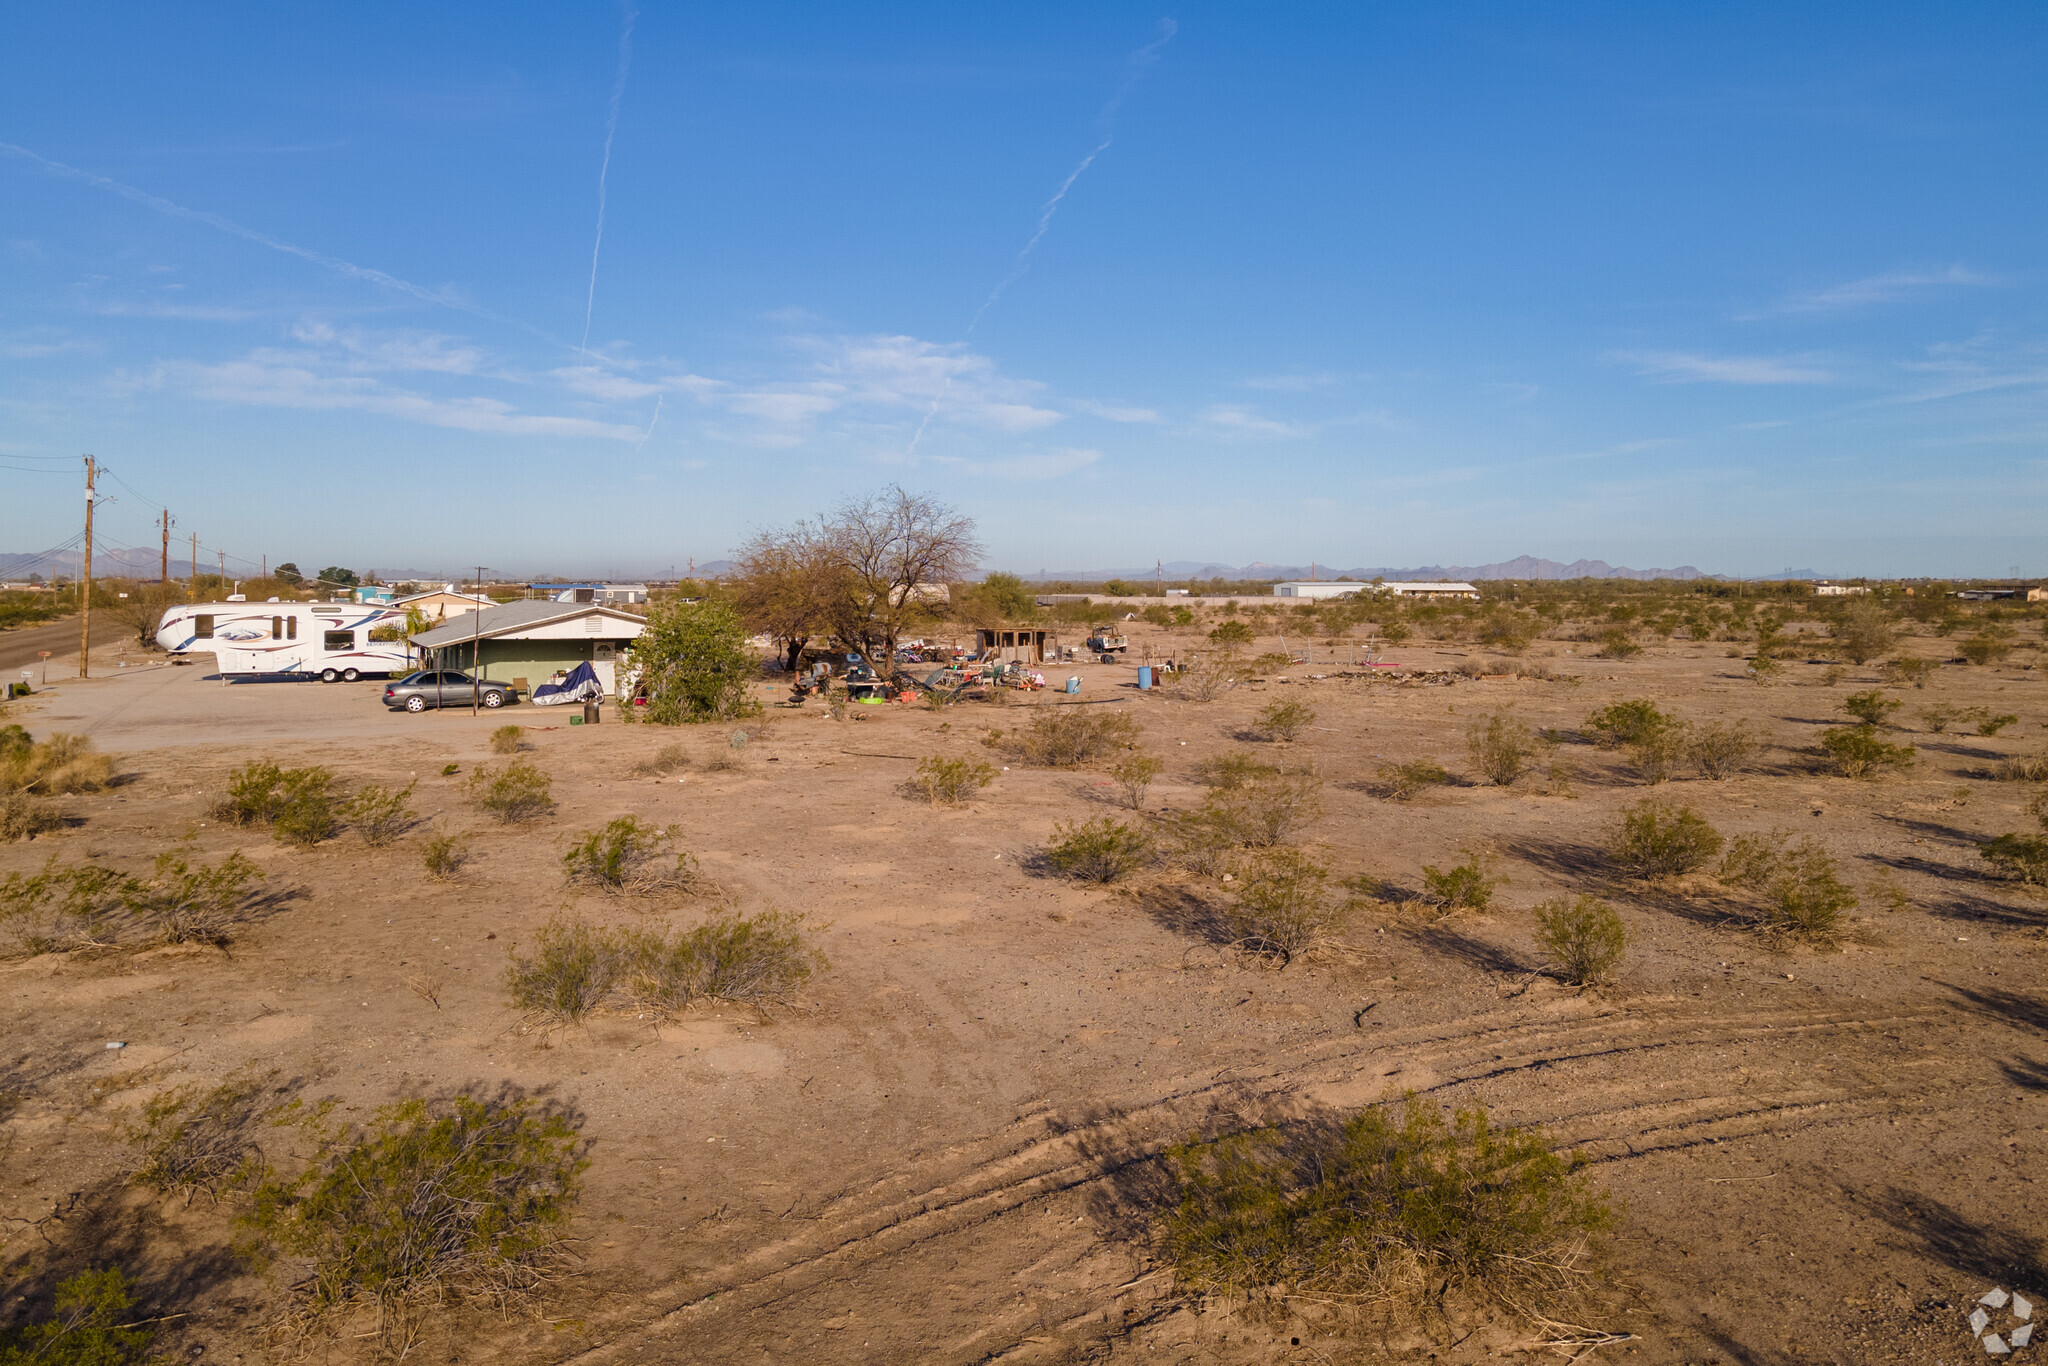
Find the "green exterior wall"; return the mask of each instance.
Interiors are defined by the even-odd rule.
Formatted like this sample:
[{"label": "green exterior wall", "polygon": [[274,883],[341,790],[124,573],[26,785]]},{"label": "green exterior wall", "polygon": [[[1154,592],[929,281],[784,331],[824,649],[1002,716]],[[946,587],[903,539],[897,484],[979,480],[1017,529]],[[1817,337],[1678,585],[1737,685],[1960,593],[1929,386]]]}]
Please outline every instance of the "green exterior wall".
[{"label": "green exterior wall", "polygon": [[[485,640],[478,642],[479,660],[476,675],[486,680],[509,683],[517,678],[525,678],[530,689],[547,683],[556,670],[566,671],[593,659],[593,643],[603,643],[603,636],[555,640]],[[471,668],[471,650],[468,644],[446,647],[440,667],[468,672]],[[622,650],[629,642],[614,639],[613,646]]]}]

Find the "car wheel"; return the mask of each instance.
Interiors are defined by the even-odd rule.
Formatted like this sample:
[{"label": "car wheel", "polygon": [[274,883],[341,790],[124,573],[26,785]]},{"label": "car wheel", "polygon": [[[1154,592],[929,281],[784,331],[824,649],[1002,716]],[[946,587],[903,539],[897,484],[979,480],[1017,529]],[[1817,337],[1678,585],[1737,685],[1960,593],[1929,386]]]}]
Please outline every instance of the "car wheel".
[{"label": "car wheel", "polygon": [[323,683],[331,683],[337,681],[339,675],[337,671],[331,668],[321,671],[320,678]]},{"label": "car wheel", "polygon": [[487,691],[482,694],[482,705],[488,709],[495,709],[502,706],[505,699],[503,693],[498,691]]},{"label": "car wheel", "polygon": [[353,668],[348,668],[343,671],[342,676],[343,681],[353,682],[358,681],[360,675],[358,670]]},{"label": "car wheel", "polygon": [[408,712],[416,713],[423,712],[427,705],[423,696],[415,695],[406,699],[404,706]]}]

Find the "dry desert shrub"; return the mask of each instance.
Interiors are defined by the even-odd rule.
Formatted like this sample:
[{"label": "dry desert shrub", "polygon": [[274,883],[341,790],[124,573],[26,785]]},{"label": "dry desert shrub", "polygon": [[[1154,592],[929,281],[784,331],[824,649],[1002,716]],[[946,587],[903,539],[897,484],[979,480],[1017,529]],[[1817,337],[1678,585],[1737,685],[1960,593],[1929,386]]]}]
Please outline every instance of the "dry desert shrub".
[{"label": "dry desert shrub", "polygon": [[89,863],[60,868],[54,855],[38,874],[10,873],[0,883],[0,923],[24,953],[37,954],[107,946],[115,942],[123,927],[124,894],[130,880],[113,869]]},{"label": "dry desert shrub", "polygon": [[1562,980],[1573,986],[1587,987],[1605,980],[1620,962],[1625,951],[1628,935],[1619,914],[1607,903],[1591,896],[1553,898],[1535,907],[1539,945]]},{"label": "dry desert shrub", "polygon": [[1907,656],[1902,656],[1885,661],[1880,667],[1880,673],[1886,683],[1896,686],[1910,685],[1917,689],[1924,689],[1931,675],[1940,665],[1941,661]]},{"label": "dry desert shrub", "polygon": [[429,839],[422,845],[422,862],[424,870],[429,879],[438,882],[454,881],[469,856],[462,836],[448,835]]},{"label": "dry desert shrub", "polygon": [[511,949],[506,981],[513,1003],[545,1028],[578,1024],[601,1008],[619,1003],[657,1018],[667,1018],[704,999],[763,1007],[787,1001],[826,962],[812,944],[812,928],[803,917],[773,910],[747,915],[727,909],[689,930],[603,928],[573,917],[555,917],[540,929],[530,956]]},{"label": "dry desert shrub", "polygon": [[175,850],[159,855],[150,879],[130,880],[122,891],[123,904],[139,923],[155,931],[164,943],[204,943],[223,948],[232,942],[232,929],[245,918],[251,883],[263,880],[262,871],[237,851],[215,864],[193,864]]},{"label": "dry desert shrub", "polygon": [[663,746],[651,757],[635,765],[632,771],[638,776],[649,777],[662,777],[688,767],[691,760],[682,744],[671,743]]},{"label": "dry desert shrub", "polygon": [[1333,906],[1327,889],[1329,869],[1297,849],[1278,848],[1265,850],[1239,865],[1235,901],[1226,911],[1226,920],[1239,945],[1256,952],[1288,958],[1313,946],[1333,920]]},{"label": "dry desert shrub", "polygon": [[1197,780],[1210,787],[1222,790],[1233,790],[1246,784],[1277,775],[1280,771],[1277,765],[1268,763],[1251,754],[1239,750],[1209,757],[1197,763],[1195,770]]},{"label": "dry desert shrub", "polygon": [[1118,785],[1125,804],[1134,810],[1142,810],[1147,789],[1164,769],[1164,762],[1155,756],[1134,751],[1117,758],[1106,766],[1106,771]]},{"label": "dry desert shrub", "polygon": [[100,791],[113,779],[113,758],[93,752],[89,737],[59,733],[37,742],[19,725],[9,725],[0,729],[0,792],[20,792],[48,796]]},{"label": "dry desert shrub", "polygon": [[1839,707],[1866,726],[1880,726],[1888,724],[1889,717],[1903,705],[1902,701],[1891,697],[1876,688],[1848,695],[1840,702]]},{"label": "dry desert shrub", "polygon": [[1884,741],[1873,724],[1830,728],[1822,733],[1821,749],[1827,762],[1841,776],[1854,779],[1877,776],[1888,770],[1903,770],[1915,763],[1916,751],[1913,745],[1895,745]]},{"label": "dry desert shrub", "polygon": [[492,730],[489,740],[491,752],[500,755],[514,755],[523,748],[522,739],[524,732],[523,728],[515,724],[508,724]]},{"label": "dry desert shrub", "polygon": [[2010,756],[2001,760],[1996,770],[1996,775],[2000,780],[2009,781],[2040,782],[2048,781],[2048,755]]},{"label": "dry desert shrub", "polygon": [[1149,831],[1104,817],[1092,821],[1054,825],[1053,836],[1041,853],[1045,866],[1064,876],[1099,883],[1115,882],[1144,866],[1153,857],[1154,841]]},{"label": "dry desert shrub", "polygon": [[384,1353],[401,1359],[416,1342],[425,1316],[454,1299],[471,1299],[505,1306],[535,1292],[558,1261],[562,1228],[575,1207],[587,1161],[571,1115],[523,1099],[459,1094],[442,1103],[411,1099],[378,1109],[363,1126],[335,1118],[331,1106],[318,1107],[297,1121],[314,1152],[295,1176],[271,1174],[254,1186],[251,1210],[242,1220],[264,1251],[296,1262],[302,1274],[292,1277],[295,1309],[290,1325],[309,1335],[357,1311],[373,1310]]},{"label": "dry desert shrub", "polygon": [[144,1104],[139,1124],[128,1130],[128,1141],[139,1150],[140,1164],[129,1174],[129,1181],[163,1195],[181,1196],[188,1204],[201,1193],[215,1203],[233,1186],[250,1180],[261,1171],[259,1150],[249,1133],[266,1107],[267,1079],[244,1075],[211,1088],[188,1084],[160,1094]]},{"label": "dry desert shrub", "polygon": [[269,759],[250,761],[229,773],[226,793],[211,807],[214,818],[237,825],[269,825],[278,841],[307,847],[331,836],[339,824],[341,800],[333,791],[334,774],[320,766],[284,769]]},{"label": "dry desert shrub", "polygon": [[1604,748],[1623,748],[1677,728],[1681,725],[1678,716],[1661,711],[1650,699],[1635,699],[1613,703],[1589,715],[1582,724],[1582,730]]},{"label": "dry desert shrub", "polygon": [[1316,719],[1317,712],[1311,705],[1295,700],[1276,700],[1265,707],[1256,715],[1252,724],[1252,731],[1265,740],[1291,742]]},{"label": "dry desert shrub", "polygon": [[998,770],[986,761],[932,756],[922,760],[907,786],[911,792],[935,806],[964,806],[978,792],[993,782]]},{"label": "dry desert shrub", "polygon": [[1727,724],[1701,723],[1689,728],[1685,740],[1686,755],[1701,777],[1711,780],[1724,780],[1753,767],[1762,746],[1741,722]]},{"label": "dry desert shrub", "polygon": [[410,783],[402,789],[393,789],[374,784],[366,785],[341,806],[341,815],[371,847],[384,847],[392,843],[414,823],[415,815],[409,803],[417,783]]},{"label": "dry desert shrub", "polygon": [[1170,824],[1180,841],[1182,855],[1203,866],[1229,850],[1270,848],[1286,844],[1321,814],[1321,779],[1313,774],[1272,772],[1231,787],[1214,789],[1196,810],[1179,814]]},{"label": "dry desert shrub", "polygon": [[1556,1311],[1587,1283],[1591,1242],[1616,1222],[1605,1197],[1591,1187],[1578,1154],[1560,1156],[1540,1130],[1495,1127],[1483,1107],[1462,1108],[1450,1116],[1410,1093],[1401,1105],[1374,1106],[1337,1125],[1259,1131],[1172,1147],[1167,1153],[1178,1187],[1176,1203],[1159,1220],[1161,1250],[1181,1291],[1285,1311],[1292,1301],[1313,1306],[1336,1321],[1439,1316],[1452,1290],[1488,1300],[1525,1315]]},{"label": "dry desert shrub", "polygon": [[1497,786],[1509,786],[1531,769],[1540,748],[1539,740],[1530,729],[1504,712],[1498,712],[1486,721],[1473,724],[1467,731],[1467,749],[1474,767]]},{"label": "dry desert shrub", "polygon": [[64,827],[65,821],[62,811],[52,802],[28,792],[0,791],[0,843],[11,842],[51,832]]},{"label": "dry desert shrub", "polygon": [[1840,940],[1842,915],[1860,904],[1860,898],[1841,880],[1834,859],[1811,837],[1792,843],[1786,831],[1767,835],[1738,837],[1723,856],[1717,874],[1723,883],[1751,894],[1756,899],[1746,918],[1770,937],[1802,941],[1818,947],[1831,947]]},{"label": "dry desert shrub", "polygon": [[500,767],[480,766],[472,772],[466,784],[469,799],[480,808],[503,823],[518,823],[538,818],[554,808],[550,776],[526,760],[515,759]]},{"label": "dry desert shrub", "polygon": [[1225,649],[1202,655],[1188,662],[1171,679],[1172,695],[1183,700],[1198,702],[1209,702],[1239,686],[1249,672],[1245,656],[1233,650]]},{"label": "dry desert shrub", "polygon": [[1723,838],[1708,822],[1689,807],[1644,801],[1626,810],[1608,842],[1608,854],[1623,872],[1634,878],[1649,879],[1676,876],[1695,871],[1723,849]]},{"label": "dry desert shrub", "polygon": [[1054,706],[1042,709],[1028,728],[1010,738],[1016,757],[1025,763],[1052,768],[1074,768],[1135,747],[1139,737],[1136,721],[1127,713],[1093,711],[1082,707]]},{"label": "dry desert shrub", "polygon": [[1493,893],[1504,880],[1491,873],[1492,861],[1485,854],[1466,849],[1464,861],[1445,870],[1429,865],[1423,867],[1426,895],[1446,914],[1463,909],[1482,911],[1489,906]]},{"label": "dry desert shrub", "polygon": [[696,892],[705,886],[695,858],[686,852],[676,852],[672,862],[668,861],[674,837],[632,815],[617,817],[599,831],[582,833],[562,857],[567,882],[610,892],[653,894],[667,891]]},{"label": "dry desert shrub", "polygon": [[1399,765],[1383,764],[1376,771],[1388,799],[1400,801],[1411,800],[1429,787],[1447,785],[1454,782],[1453,776],[1441,765],[1432,760],[1413,760]]}]

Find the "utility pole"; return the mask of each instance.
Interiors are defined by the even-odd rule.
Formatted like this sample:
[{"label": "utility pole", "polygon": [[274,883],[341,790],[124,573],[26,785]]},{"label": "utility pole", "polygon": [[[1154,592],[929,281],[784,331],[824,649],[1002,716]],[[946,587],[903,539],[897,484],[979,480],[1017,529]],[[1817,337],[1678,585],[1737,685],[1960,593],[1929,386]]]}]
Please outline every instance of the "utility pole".
[{"label": "utility pole", "polygon": [[94,499],[96,467],[94,457],[88,454],[83,456],[86,478],[86,501],[81,592],[81,649],[78,676],[82,679],[89,677],[89,640]]},{"label": "utility pole", "polygon": [[160,575],[160,591],[163,595],[162,601],[167,604],[169,591],[168,568],[168,534],[171,522],[167,507],[162,512],[161,525],[162,537]]},{"label": "utility pole", "polygon": [[188,595],[191,600],[196,600],[197,574],[197,539],[196,533],[191,536],[191,575],[188,584]]},{"label": "utility pole", "polygon": [[[473,615],[472,648],[472,715],[477,715],[480,698],[480,687],[478,662],[481,612],[481,606]],[[481,597],[481,577],[482,567],[478,565],[474,584],[477,595]]]}]

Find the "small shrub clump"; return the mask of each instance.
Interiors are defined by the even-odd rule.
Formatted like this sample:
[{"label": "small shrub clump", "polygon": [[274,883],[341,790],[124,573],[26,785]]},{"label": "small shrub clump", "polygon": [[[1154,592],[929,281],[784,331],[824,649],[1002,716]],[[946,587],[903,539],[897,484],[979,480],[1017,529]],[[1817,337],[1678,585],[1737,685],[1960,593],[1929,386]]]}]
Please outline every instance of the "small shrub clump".
[{"label": "small shrub clump", "polygon": [[1638,743],[1679,726],[1679,719],[1674,715],[1660,711],[1653,701],[1641,699],[1614,703],[1588,716],[1581,728],[1604,748],[1619,748]]},{"label": "small shrub clump", "polygon": [[912,791],[934,806],[958,806],[966,804],[978,792],[992,783],[998,773],[994,765],[978,760],[932,756],[921,761],[909,785]]},{"label": "small shrub clump", "polygon": [[650,777],[663,777],[689,766],[690,760],[686,749],[680,744],[671,743],[663,746],[649,758],[636,764],[632,770],[637,776]]},{"label": "small shrub clump", "polygon": [[1057,706],[1041,709],[1029,728],[1013,737],[1017,757],[1029,764],[1057,768],[1076,768],[1137,746],[1138,726],[1129,714],[1095,712],[1086,708]]},{"label": "small shrub clump", "polygon": [[1467,749],[1473,765],[1495,785],[1506,787],[1531,770],[1539,750],[1539,742],[1531,730],[1504,712],[1498,712],[1486,721],[1473,724],[1467,731]]},{"label": "small shrub clump", "polygon": [[1625,811],[1620,824],[1610,839],[1608,853],[1615,863],[1629,876],[1646,879],[1675,876],[1695,871],[1723,849],[1723,838],[1706,820],[1689,808],[1644,801]]},{"label": "small shrub clump", "polygon": [[1277,775],[1280,771],[1278,767],[1241,750],[1200,760],[1195,769],[1197,779],[1206,785],[1221,790],[1231,790]]},{"label": "small shrub clump", "polygon": [[2035,797],[2028,805],[2028,810],[2036,819],[2041,831],[2039,835],[2007,833],[1979,846],[1980,854],[2002,875],[2037,885],[2048,884],[2048,837],[2048,801],[2048,792]]},{"label": "small shrub clump", "polygon": [[1830,728],[1822,733],[1821,748],[1827,761],[1841,776],[1854,779],[1875,776],[1889,769],[1906,769],[1914,764],[1916,753],[1913,745],[1895,745],[1882,740],[1875,725],[1863,725]]},{"label": "small shrub clump", "polygon": [[1559,897],[1540,903],[1535,909],[1539,945],[1561,978],[1570,985],[1581,987],[1595,985],[1609,977],[1625,953],[1628,935],[1619,914],[1607,903],[1591,896]]},{"label": "small shrub clump", "polygon": [[1260,710],[1254,719],[1252,726],[1254,733],[1267,740],[1291,742],[1314,722],[1318,712],[1311,705],[1295,700],[1275,700]]},{"label": "small shrub clump", "polygon": [[0,842],[12,842],[61,829],[65,823],[63,813],[54,803],[31,793],[16,791],[0,791]]},{"label": "small shrub clump", "polygon": [[1313,774],[1275,772],[1226,788],[1215,788],[1198,808],[1174,821],[1187,854],[1193,854],[1197,864],[1205,863],[1202,854],[1244,848],[1269,848],[1285,844],[1321,814],[1320,779]]},{"label": "small shrub clump", "polygon": [[274,1174],[257,1185],[245,1223],[270,1250],[301,1261],[307,1273],[294,1286],[307,1328],[360,1309],[373,1309],[385,1348],[400,1357],[415,1343],[423,1317],[434,1304],[462,1295],[504,1301],[534,1289],[558,1251],[561,1232],[577,1202],[586,1159],[570,1116],[520,1099],[483,1099],[462,1093],[443,1104],[413,1098],[380,1109],[361,1127],[334,1121],[323,1105],[300,1122],[316,1145],[312,1159],[292,1178]]},{"label": "small shrub clump", "polygon": [[199,1194],[216,1203],[231,1187],[251,1181],[261,1171],[258,1150],[249,1132],[263,1111],[266,1086],[260,1078],[242,1077],[208,1089],[188,1084],[160,1094],[144,1104],[140,1124],[129,1131],[129,1142],[139,1150],[140,1164],[128,1177],[131,1182],[164,1195],[182,1197],[188,1205]]},{"label": "small shrub clump", "polygon": [[381,848],[391,844],[413,824],[415,815],[409,801],[416,787],[415,781],[400,789],[387,788],[376,784],[365,785],[341,806],[341,815],[369,846]]},{"label": "small shrub clump", "polygon": [[686,852],[675,853],[672,864],[668,856],[674,839],[666,832],[629,814],[614,819],[599,831],[581,833],[562,858],[568,884],[590,886],[604,891],[649,894],[673,890],[692,891],[702,883],[695,858]]},{"label": "small shrub clump", "polygon": [[115,1268],[82,1271],[58,1284],[51,1318],[0,1331],[0,1366],[155,1366],[166,1359],[149,1351],[156,1330],[133,1322],[133,1299],[122,1271]]},{"label": "small shrub clump", "polygon": [[1463,1108],[1450,1117],[1411,1093],[1402,1105],[1370,1108],[1338,1126],[1293,1133],[1264,1130],[1168,1149],[1179,1196],[1160,1222],[1161,1251],[1182,1290],[1238,1302],[1295,1299],[1354,1315],[1379,1311],[1421,1317],[1442,1312],[1445,1295],[1455,1289],[1529,1312],[1553,1309],[1586,1282],[1591,1241],[1616,1222],[1605,1196],[1591,1188],[1578,1155],[1559,1156],[1539,1130],[1494,1126],[1484,1107]]},{"label": "small shrub clump", "polygon": [[59,868],[54,855],[39,874],[10,873],[0,883],[0,925],[4,925],[23,951],[32,954],[104,947],[114,942],[120,930],[119,918],[130,879],[112,869],[89,863]]},{"label": "small shrub clump", "polygon": [[191,863],[177,851],[168,851],[157,858],[152,878],[128,882],[121,891],[125,907],[140,923],[155,930],[165,944],[204,943],[223,948],[232,942],[232,928],[242,920],[252,884],[264,876],[254,863],[236,851],[214,865]]},{"label": "small shrub clump", "polygon": [[515,759],[500,767],[480,766],[470,774],[466,786],[470,800],[489,814],[506,823],[518,823],[538,818],[553,809],[550,776],[526,760]]},{"label": "small shrub clump", "polygon": [[1725,884],[1752,894],[1756,901],[1748,918],[1772,937],[1798,940],[1824,948],[1839,942],[1842,915],[1860,904],[1860,899],[1841,879],[1832,856],[1811,837],[1792,845],[1786,832],[1736,838],[1723,858],[1717,874]]},{"label": "small shrub clump", "polygon": [[467,853],[462,837],[454,835],[432,837],[422,845],[422,866],[429,879],[438,882],[454,881],[467,859]]},{"label": "small shrub clump", "polygon": [[1249,646],[1255,639],[1255,633],[1251,625],[1238,621],[1225,621],[1207,633],[1210,643],[1225,646]]},{"label": "small shrub clump", "polygon": [[38,743],[19,725],[0,726],[0,792],[21,792],[49,796],[100,791],[113,780],[113,759],[109,756],[92,752],[89,737],[58,733]]},{"label": "small shrub clump", "polygon": [[541,928],[530,956],[510,949],[505,983],[514,1004],[546,1028],[578,1024],[596,1011],[619,1003],[659,1019],[675,1015],[699,1000],[716,1000],[761,1007],[784,1002],[826,963],[811,945],[811,930],[804,918],[775,910],[746,915],[727,909],[681,933],[666,927],[627,929],[594,926],[578,918],[557,916]]},{"label": "small shrub clump", "polygon": [[1463,909],[1482,911],[1488,908],[1494,892],[1504,879],[1491,875],[1491,863],[1484,855],[1465,849],[1466,860],[1444,871],[1428,864],[1423,867],[1425,892],[1446,913]]},{"label": "small shrub clump", "polygon": [[508,724],[492,730],[489,740],[491,752],[500,755],[510,755],[518,753],[523,747],[522,738],[525,732],[520,725]]},{"label": "small shrub clump", "polygon": [[1875,726],[1887,725],[1889,717],[1903,705],[1902,701],[1891,697],[1878,690],[1873,689],[1852,694],[1841,700],[1840,707],[1864,725]]},{"label": "small shrub clump", "polygon": [[1930,676],[1939,666],[1939,661],[1935,660],[1908,656],[1901,656],[1885,661],[1880,667],[1880,672],[1885,681],[1894,686],[1910,685],[1917,689],[1925,689]]},{"label": "small shrub clump", "polygon": [[211,809],[216,819],[239,825],[269,825],[278,841],[308,847],[332,836],[339,824],[342,801],[332,790],[335,779],[333,772],[321,766],[286,769],[267,759],[252,761],[230,772],[226,793]]},{"label": "small shrub clump", "polygon": [[1296,849],[1280,848],[1265,851],[1240,866],[1236,886],[1236,901],[1226,911],[1226,921],[1239,944],[1253,951],[1288,958],[1312,946],[1332,919],[1328,868]]},{"label": "small shrub clump", "polygon": [[1142,810],[1146,793],[1152,783],[1164,770],[1164,762],[1155,756],[1133,751],[1121,756],[1107,765],[1106,771],[1117,784],[1125,804],[1133,810]]},{"label": "small shrub clump", "polygon": [[1411,800],[1429,787],[1448,785],[1454,781],[1453,776],[1441,765],[1429,759],[1411,761],[1399,765],[1383,764],[1376,771],[1388,798],[1399,801]]},{"label": "small shrub clump", "polygon": [[1044,863],[1055,872],[1081,880],[1102,883],[1115,882],[1144,866],[1152,857],[1154,846],[1152,835],[1143,829],[1104,817],[1088,822],[1055,825],[1053,835],[1043,852]]},{"label": "small shrub clump", "polygon": [[1760,744],[1741,723],[1721,724],[1703,723],[1689,728],[1685,742],[1686,756],[1702,778],[1718,781],[1726,779],[1753,767],[1761,748]]},{"label": "small shrub clump", "polygon": [[1988,666],[2001,662],[2011,651],[2013,647],[2009,641],[1990,634],[1980,634],[1965,641],[1959,648],[1959,652],[1971,665]]},{"label": "small shrub clump", "polygon": [[2005,781],[2048,782],[2048,755],[2010,756],[2001,760],[1996,772],[1998,778]]}]

